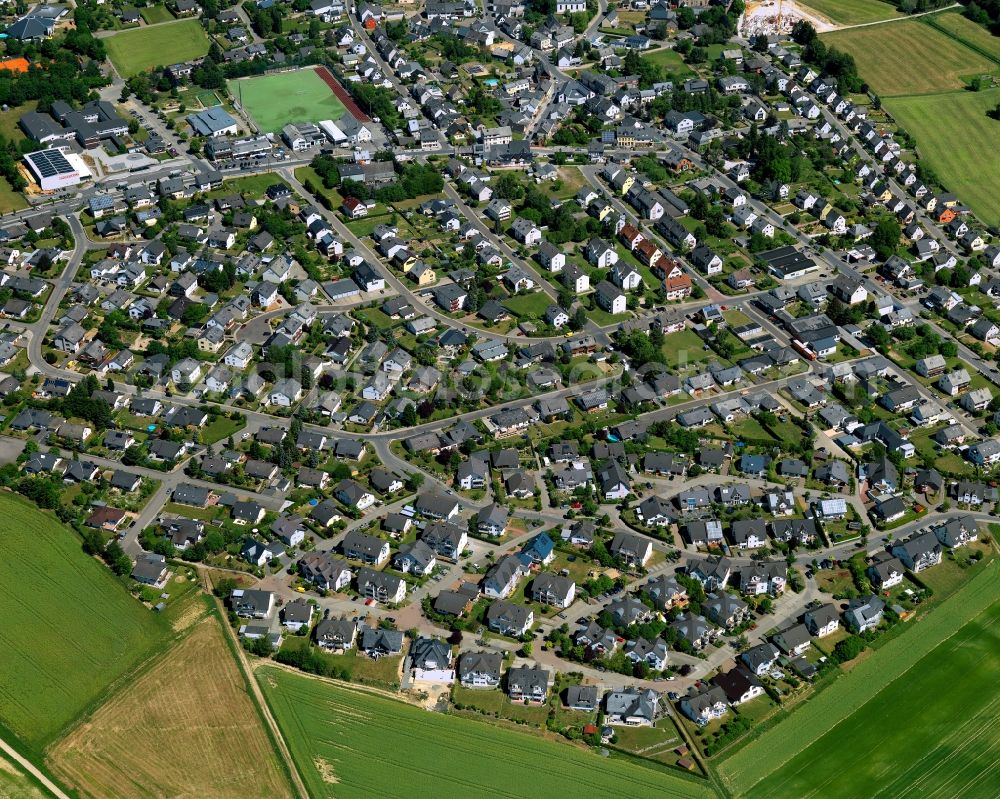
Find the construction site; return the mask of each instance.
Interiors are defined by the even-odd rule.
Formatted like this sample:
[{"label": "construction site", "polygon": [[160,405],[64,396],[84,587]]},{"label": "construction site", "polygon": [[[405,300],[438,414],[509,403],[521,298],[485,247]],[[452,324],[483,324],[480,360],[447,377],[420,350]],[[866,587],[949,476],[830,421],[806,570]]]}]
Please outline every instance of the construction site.
[{"label": "construction site", "polygon": [[739,36],[748,39],[758,35],[788,35],[796,23],[801,20],[809,21],[818,32],[832,31],[838,28],[833,22],[814,11],[791,0],[767,0],[763,2],[751,2],[747,2],[745,11],[739,22]]}]

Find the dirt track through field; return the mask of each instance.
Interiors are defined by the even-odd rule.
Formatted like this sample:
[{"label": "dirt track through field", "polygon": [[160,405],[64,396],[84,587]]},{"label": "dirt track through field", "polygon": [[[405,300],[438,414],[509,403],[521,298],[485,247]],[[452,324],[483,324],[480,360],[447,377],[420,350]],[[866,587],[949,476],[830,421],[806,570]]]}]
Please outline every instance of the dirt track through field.
[{"label": "dirt track through field", "polygon": [[49,763],[58,776],[83,795],[102,799],[195,798],[230,799],[290,799],[292,793],[217,621],[211,616],[199,622],[185,639],[163,655],[157,664],[95,712],[52,749]]}]

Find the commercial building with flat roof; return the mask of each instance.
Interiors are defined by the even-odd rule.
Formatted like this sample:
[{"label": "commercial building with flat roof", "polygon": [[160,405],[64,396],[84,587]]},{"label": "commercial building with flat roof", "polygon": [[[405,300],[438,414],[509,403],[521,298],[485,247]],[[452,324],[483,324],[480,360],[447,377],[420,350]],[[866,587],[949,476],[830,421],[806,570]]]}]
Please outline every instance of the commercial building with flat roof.
[{"label": "commercial building with flat roof", "polygon": [[30,153],[24,156],[25,163],[43,191],[51,191],[79,184],[83,180],[90,178],[90,172],[81,159],[66,148],[50,148]]}]

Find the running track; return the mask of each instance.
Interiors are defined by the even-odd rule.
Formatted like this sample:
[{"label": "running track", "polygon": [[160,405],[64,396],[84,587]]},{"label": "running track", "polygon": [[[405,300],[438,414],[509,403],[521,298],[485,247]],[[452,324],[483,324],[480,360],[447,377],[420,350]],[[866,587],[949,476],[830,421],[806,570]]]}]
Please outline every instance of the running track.
[{"label": "running track", "polygon": [[326,83],[352,116],[360,122],[365,123],[371,122],[370,118],[364,114],[350,95],[334,77],[325,66],[315,67],[315,73]]}]

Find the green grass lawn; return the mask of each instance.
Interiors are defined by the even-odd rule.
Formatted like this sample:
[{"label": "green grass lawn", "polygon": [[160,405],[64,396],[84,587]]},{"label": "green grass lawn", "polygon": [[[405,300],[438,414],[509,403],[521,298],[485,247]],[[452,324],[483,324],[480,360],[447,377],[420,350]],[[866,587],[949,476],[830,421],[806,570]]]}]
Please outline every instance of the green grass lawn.
[{"label": "green grass lawn", "polygon": [[594,308],[586,311],[586,315],[594,321],[598,326],[606,326],[622,322],[628,319],[632,318],[632,312],[628,311],[621,314],[611,314],[600,308],[595,306]]},{"label": "green grass lawn", "polygon": [[22,193],[14,190],[6,179],[0,177],[0,214],[8,213],[20,210],[26,208],[28,204]]},{"label": "green grass lawn", "polygon": [[321,178],[311,166],[296,168],[294,173],[297,180],[303,184],[307,181],[311,184],[317,194],[324,196],[329,200],[331,207],[335,209],[339,207],[343,200],[339,192],[335,189],[328,189],[324,186]]},{"label": "green grass lawn", "polygon": [[[708,785],[696,779],[650,769],[632,763],[603,759],[583,749],[467,718],[434,714],[401,702],[266,667],[256,675],[313,799],[380,796],[388,799],[413,796],[414,792],[430,793],[440,799],[546,797],[574,795],[670,799],[700,799],[715,796]],[[521,766],[528,761],[534,765],[528,770]]]},{"label": "green grass lawn", "polygon": [[664,341],[663,350],[667,358],[667,365],[675,369],[682,369],[685,365],[706,362],[714,356],[712,352],[704,349],[704,343],[694,331],[688,329],[666,335]]},{"label": "green grass lawn", "polygon": [[502,691],[494,690],[484,690],[454,686],[452,695],[453,701],[466,707],[471,707],[484,712],[491,716],[496,715],[502,718],[523,722],[537,726],[544,726],[548,713],[548,705],[527,705],[511,702]]},{"label": "green grass lawn", "polygon": [[37,105],[37,101],[29,101],[21,105],[10,108],[6,111],[0,112],[0,135],[16,144],[25,139],[26,137],[24,133],[18,125],[19,120],[25,113],[36,110]]},{"label": "green grass lawn", "polygon": [[147,24],[151,25],[159,23],[170,22],[176,19],[165,5],[155,5],[140,9],[140,14]]},{"label": "green grass lawn", "polygon": [[0,534],[0,594],[3,598],[2,657],[0,661],[0,722],[28,745],[40,750],[158,645],[169,632],[166,624],[131,597],[104,565],[84,554],[78,536],[50,516],[14,494],[0,494],[0,513],[6,521]]},{"label": "green grass lawn", "polygon": [[694,74],[690,67],[684,63],[683,58],[672,49],[662,49],[642,56],[642,59],[659,66],[666,71],[678,76]]},{"label": "green grass lawn", "polygon": [[757,440],[765,440],[772,441],[776,439],[755,419],[751,417],[747,417],[729,426],[733,433],[742,438],[749,438]]},{"label": "green grass lawn", "polygon": [[245,427],[245,421],[236,421],[223,416],[218,416],[206,425],[202,431],[202,441],[206,444],[213,444],[223,440]]},{"label": "green grass lawn", "polygon": [[834,22],[843,25],[856,25],[900,17],[900,12],[890,4],[874,0],[806,0],[803,4]]},{"label": "green grass lawn", "polygon": [[543,292],[539,291],[534,293],[516,295],[504,300],[501,304],[518,317],[530,317],[541,318],[546,310],[552,303],[551,298]]},{"label": "green grass lawn", "polygon": [[1000,206],[995,202],[1000,193],[1000,159],[983,155],[994,151],[1000,130],[1000,123],[986,116],[1000,101],[1000,88],[978,92],[959,91],[941,95],[903,97],[886,100],[885,105],[902,127],[916,139],[920,156],[944,181],[948,189],[954,192],[988,224],[1000,223]]},{"label": "green grass lawn", "polygon": [[207,54],[210,44],[208,37],[198,21],[189,19],[165,24],[119,32],[103,40],[107,46],[108,54],[119,74],[127,78],[156,66],[162,66],[198,58]]},{"label": "green grass lawn", "polygon": [[236,101],[241,103],[263,132],[279,132],[287,123],[302,122],[316,122],[328,119],[337,120],[345,113],[345,107],[312,67],[291,71],[230,81],[227,88]]},{"label": "green grass lawn", "polygon": [[803,706],[719,765],[719,776],[736,796],[810,796],[837,797],[918,795],[932,799],[957,796],[986,798],[996,796],[996,749],[1000,742],[1000,726],[996,725],[1000,661],[994,656],[1000,644],[1000,583],[995,562],[978,569],[958,593],[863,660]]},{"label": "green grass lawn", "polygon": [[921,572],[918,576],[921,581],[934,591],[935,599],[948,597],[962,586],[970,575],[970,568],[967,564],[970,554],[977,552],[981,553],[985,559],[992,559],[992,551],[990,546],[979,542],[956,550],[955,559],[945,556],[939,565]]},{"label": "green grass lawn", "polygon": [[358,318],[374,326],[380,331],[388,330],[394,326],[394,321],[379,308],[356,309],[354,315]]}]

